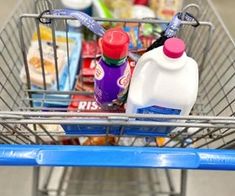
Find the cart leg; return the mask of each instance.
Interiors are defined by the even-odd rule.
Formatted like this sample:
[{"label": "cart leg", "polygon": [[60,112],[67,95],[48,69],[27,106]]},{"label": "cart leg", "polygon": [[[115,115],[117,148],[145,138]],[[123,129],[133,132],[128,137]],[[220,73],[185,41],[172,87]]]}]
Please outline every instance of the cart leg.
[{"label": "cart leg", "polygon": [[68,171],[68,167],[64,167],[61,179],[60,180],[58,190],[57,192],[58,196],[61,196],[65,194],[63,189],[64,187],[63,188],[64,181]]},{"label": "cart leg", "polygon": [[49,167],[49,170],[47,174],[45,179],[42,184],[42,190],[40,190],[41,195],[39,196],[44,196],[49,195],[48,190],[48,185],[50,182],[54,167]]},{"label": "cart leg", "polygon": [[182,196],[186,196],[186,192],[187,180],[187,170],[181,170],[181,180],[180,195]]},{"label": "cart leg", "polygon": [[168,169],[165,170],[167,182],[169,187],[170,192],[172,192],[168,195],[171,196],[172,194],[171,193],[176,192],[175,191],[175,190],[172,180],[170,173]]},{"label": "cart leg", "polygon": [[39,180],[40,168],[38,167],[34,167],[33,170],[33,176],[32,191],[32,195],[35,196],[40,196],[39,189]]}]

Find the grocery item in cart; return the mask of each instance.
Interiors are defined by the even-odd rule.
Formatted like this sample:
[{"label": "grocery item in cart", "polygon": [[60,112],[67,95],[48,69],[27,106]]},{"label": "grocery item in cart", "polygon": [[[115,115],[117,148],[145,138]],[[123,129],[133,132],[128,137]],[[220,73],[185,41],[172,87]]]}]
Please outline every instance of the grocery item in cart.
[{"label": "grocery item in cart", "polygon": [[[43,63],[45,78],[45,82],[47,87],[52,87],[56,79],[56,61],[57,63],[57,70],[59,75],[60,75],[66,63],[67,59],[67,48],[66,37],[56,32],[56,43],[55,47],[56,47],[57,58],[55,61],[55,53],[53,45],[52,31],[48,26],[40,25],[39,29],[41,42],[42,54],[40,52],[39,42],[38,41],[39,37],[37,32],[34,32],[32,38],[31,45],[29,49],[27,54],[27,58],[29,73],[31,84],[36,86],[42,88],[44,87],[43,76],[43,72],[41,58],[41,54],[43,58]],[[74,39],[68,38],[69,50],[70,55],[76,44]],[[26,83],[26,75],[25,68],[22,68],[21,73],[21,78],[24,83]]]},{"label": "grocery item in cart", "polygon": [[82,145],[87,146],[102,146],[111,145],[115,145],[115,137],[110,136],[104,137],[106,136],[101,136],[97,137],[88,137],[82,144]]},{"label": "grocery item in cart", "polygon": [[139,5],[147,5],[148,4],[148,0],[134,0],[134,4]]},{"label": "grocery item in cart", "polygon": [[93,0],[93,16],[103,18],[112,18],[113,16],[111,11],[108,6],[107,6],[103,0]]},{"label": "grocery item in cart", "polygon": [[[68,109],[69,111],[82,112],[101,112],[99,113],[105,112],[96,102],[93,93],[94,95],[94,83],[87,83],[83,82],[83,77],[80,76],[82,76],[81,74],[78,78],[75,88],[76,91],[82,92],[86,92],[88,94],[81,94],[73,95],[72,98],[71,102]],[[125,112],[124,107],[120,107],[118,110],[112,111],[115,112],[119,113],[123,113]]]},{"label": "grocery item in cart", "polygon": [[91,16],[92,14],[92,7],[93,1],[91,0],[84,0],[86,1],[82,0],[61,0],[62,3],[65,8],[71,9],[84,12],[85,13]]},{"label": "grocery item in cart", "polygon": [[[69,91],[73,89],[78,68],[80,59],[81,47],[81,38],[80,34],[69,32],[66,39],[66,33],[62,31],[55,31],[56,42],[57,62],[57,66],[58,76],[56,70],[56,66],[54,60],[55,58],[54,45],[52,41],[51,29],[44,26],[40,26],[41,42],[42,46],[43,62],[47,64],[44,65],[45,71],[45,85],[44,87],[43,73],[41,63],[41,56],[39,48],[37,48],[38,50],[36,58],[29,59],[31,53],[29,49],[28,54],[28,62],[26,66],[29,71],[29,77],[31,84],[31,89],[34,91],[39,91],[44,88],[48,90],[55,91],[59,89],[61,91]],[[44,96],[43,93],[32,93],[32,97],[34,98],[33,105],[37,107],[67,107],[70,102],[70,94],[56,94],[51,93]],[[27,83],[27,72],[25,71],[25,67],[23,67],[21,73],[21,78],[23,82]],[[38,41],[36,41],[38,38],[36,31],[32,38],[32,43],[38,46]],[[52,55],[51,61],[49,61],[44,57]],[[50,48],[50,53],[47,55],[45,55],[48,47]],[[63,62],[59,59],[63,59]],[[33,62],[34,66],[31,65]]]},{"label": "grocery item in cart", "polygon": [[[31,82],[32,84],[42,88],[44,84],[43,85],[43,80],[41,63],[40,50],[39,52],[38,42],[34,41],[35,42],[32,42],[27,55],[28,66],[30,77]],[[44,69],[46,84],[48,86],[50,86],[55,82],[56,76],[55,61],[53,47],[47,43],[43,42],[42,44],[43,52],[42,50],[43,58]],[[57,62],[58,72],[60,73],[66,61],[66,56],[65,51],[64,51],[60,49],[56,49],[57,51]],[[26,83],[26,75],[24,69],[22,69],[21,74],[21,78],[24,83]]]},{"label": "grocery item in cart", "polygon": [[101,51],[97,41],[95,40],[91,40],[87,41],[83,41],[82,46],[82,57],[85,58],[95,58],[101,56]]},{"label": "grocery item in cart", "polygon": [[[83,12],[89,15],[92,15],[92,5],[93,1],[91,0],[85,0],[87,1],[81,0],[61,0],[61,2],[65,8],[66,8],[74,10],[78,10]],[[68,20],[67,23],[68,23],[69,31],[74,32],[80,33],[82,30],[82,24],[77,20]]]},{"label": "grocery item in cart", "polygon": [[132,17],[133,9],[132,11],[133,5],[133,0],[104,0],[104,3],[110,8],[113,13],[113,17],[121,19],[131,18]]},{"label": "grocery item in cart", "polygon": [[[40,23],[39,28],[40,36],[40,40],[49,44],[52,46],[53,44],[53,34],[52,29],[44,25],[41,25]],[[66,36],[58,34],[57,33],[55,39],[56,43],[56,47],[66,51],[67,50],[67,46],[66,44],[67,40]],[[35,31],[32,36],[32,41],[38,41],[39,39],[38,33],[39,32]],[[68,43],[70,44],[74,44],[75,40],[69,37],[68,38]],[[70,49],[71,51],[71,47],[70,45]]]},{"label": "grocery item in cart", "polygon": [[185,43],[181,39],[175,38],[170,38],[165,42],[164,46],[159,47],[148,52],[143,55],[138,62],[134,71],[129,90],[126,112],[130,114],[132,113],[151,114],[176,115],[189,115],[190,112],[196,100],[198,89],[198,67],[196,62],[185,54]]},{"label": "grocery item in cart", "polygon": [[[102,113],[106,112],[99,106],[95,100],[94,95],[94,83],[84,83],[82,79],[81,74],[78,78],[75,88],[75,90],[79,92],[79,93],[72,96],[70,105],[68,107],[68,111],[71,112],[77,112],[82,113],[86,112],[95,113]],[[85,134],[95,135],[98,133],[96,132],[103,133],[105,132],[105,127],[102,125],[77,125],[73,124],[69,125],[65,124],[61,124],[64,130],[67,135],[74,134],[80,134],[87,135]],[[123,113],[125,112],[124,107],[121,107],[117,110],[111,112],[119,113]],[[110,132],[114,132],[119,130],[119,126],[113,126],[115,127],[110,130]],[[85,142],[88,146],[87,142],[88,142],[86,137],[85,140],[81,141],[81,143]],[[101,137],[101,141],[105,141],[102,139]],[[94,144],[96,143],[92,142],[94,146]]]},{"label": "grocery item in cart", "polygon": [[97,64],[98,63],[96,59],[88,58],[86,58],[82,60],[82,65],[80,73],[81,75],[82,81],[85,83],[94,83],[95,68]]},{"label": "grocery item in cart", "polygon": [[114,110],[124,103],[124,101],[129,83],[130,78],[131,74],[129,65],[127,61],[128,50],[129,40],[129,36],[122,30],[118,28],[114,28],[107,31],[101,40],[101,49],[103,54],[99,62],[96,66],[95,79],[95,98],[98,104],[104,109],[114,109]]},{"label": "grocery item in cart", "polygon": [[177,11],[179,11],[182,6],[182,0],[150,0],[150,6],[155,12],[157,16],[158,17],[164,20],[169,20],[175,15]]},{"label": "grocery item in cart", "polygon": [[154,11],[148,7],[143,5],[134,5],[133,8],[133,15],[132,17],[137,19],[148,18],[154,18],[155,16]]},{"label": "grocery item in cart", "polygon": [[139,32],[138,23],[132,23],[134,24],[130,24],[123,27],[124,31],[127,33],[128,33],[130,41],[129,45],[129,49],[131,50],[133,49],[137,50],[138,49],[142,49],[142,44],[140,39],[139,38]]}]

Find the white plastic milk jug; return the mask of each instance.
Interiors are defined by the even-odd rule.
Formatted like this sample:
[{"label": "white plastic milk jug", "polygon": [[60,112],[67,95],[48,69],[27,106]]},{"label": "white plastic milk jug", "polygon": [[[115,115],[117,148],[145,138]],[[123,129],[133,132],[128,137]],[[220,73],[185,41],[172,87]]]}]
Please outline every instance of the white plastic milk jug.
[{"label": "white plastic milk jug", "polygon": [[165,41],[164,46],[159,47],[144,54],[139,60],[135,68],[130,85],[126,111],[129,114],[135,113],[146,114],[156,114],[179,115],[188,116],[196,100],[198,89],[198,65],[194,60],[186,55],[184,42],[180,39],[176,38],[171,38]]}]

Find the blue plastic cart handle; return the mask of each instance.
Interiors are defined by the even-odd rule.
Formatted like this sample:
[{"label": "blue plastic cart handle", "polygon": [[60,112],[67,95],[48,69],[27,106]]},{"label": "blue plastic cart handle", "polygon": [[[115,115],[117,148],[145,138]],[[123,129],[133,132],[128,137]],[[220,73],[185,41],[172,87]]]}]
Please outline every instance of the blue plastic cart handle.
[{"label": "blue plastic cart handle", "polygon": [[102,147],[87,146],[89,147],[81,146],[60,146],[38,145],[0,145],[0,165],[15,166],[87,166],[110,167],[143,167],[166,168],[189,169],[200,169],[223,170],[235,170],[235,150],[218,150],[196,149],[163,148],[147,147],[110,147],[106,146]]}]

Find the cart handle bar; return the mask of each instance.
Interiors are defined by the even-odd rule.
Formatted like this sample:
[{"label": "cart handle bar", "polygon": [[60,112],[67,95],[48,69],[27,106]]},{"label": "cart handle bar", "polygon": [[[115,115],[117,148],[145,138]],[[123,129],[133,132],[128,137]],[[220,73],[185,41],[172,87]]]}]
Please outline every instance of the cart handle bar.
[{"label": "cart handle bar", "polygon": [[94,146],[65,146],[57,145],[59,146],[45,145],[0,145],[0,165],[3,166],[76,166],[118,167],[124,167],[135,168],[139,167],[148,168],[158,168],[181,169],[195,169],[218,170],[235,170],[235,151],[233,150],[195,149],[189,148],[188,149],[178,148],[167,148],[145,147],[120,147],[104,146],[100,147]]}]

